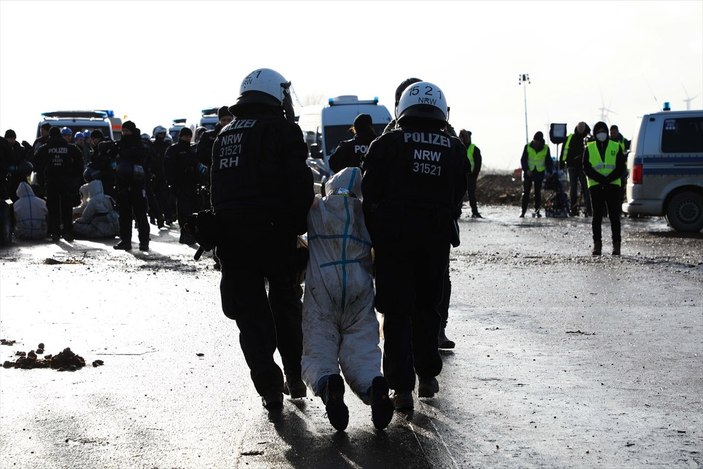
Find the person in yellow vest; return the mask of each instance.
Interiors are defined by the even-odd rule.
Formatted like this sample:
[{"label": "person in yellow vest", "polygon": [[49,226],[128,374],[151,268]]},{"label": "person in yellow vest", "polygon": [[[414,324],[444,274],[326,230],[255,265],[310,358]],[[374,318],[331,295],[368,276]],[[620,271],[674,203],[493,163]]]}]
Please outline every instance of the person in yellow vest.
[{"label": "person in yellow vest", "polygon": [[561,150],[560,163],[561,167],[567,169],[568,173],[570,188],[570,216],[578,216],[580,212],[578,204],[578,193],[580,189],[584,204],[583,213],[587,217],[592,215],[590,196],[587,187],[586,177],[583,171],[583,157],[585,144],[590,132],[589,126],[584,122],[579,122],[575,127],[573,133],[569,134]]},{"label": "person in yellow vest", "polygon": [[541,205],[541,191],[542,185],[545,175],[545,171],[551,173],[553,165],[549,147],[545,144],[543,133],[539,131],[535,133],[531,142],[525,145],[521,158],[522,176],[523,180],[522,209],[520,217],[523,218],[527,210],[531,189],[534,182],[535,197],[534,198],[535,209],[534,216],[541,217],[540,211]]},{"label": "person in yellow vest", "polygon": [[583,160],[583,169],[586,175],[593,211],[592,225],[593,241],[592,255],[601,255],[602,249],[601,227],[604,210],[606,206],[611,225],[613,247],[612,255],[620,255],[621,245],[621,225],[620,221],[621,205],[621,177],[625,168],[625,159],[622,147],[620,143],[609,138],[608,125],[601,121],[595,124],[593,132],[596,139],[587,143]]},{"label": "person in yellow vest", "polygon": [[477,179],[481,169],[482,159],[480,149],[473,144],[471,140],[471,131],[463,129],[459,132],[459,138],[467,148],[467,157],[470,163],[471,169],[467,179],[467,192],[470,205],[472,211],[471,218],[483,218],[479,212],[477,207],[476,192],[476,187]]}]

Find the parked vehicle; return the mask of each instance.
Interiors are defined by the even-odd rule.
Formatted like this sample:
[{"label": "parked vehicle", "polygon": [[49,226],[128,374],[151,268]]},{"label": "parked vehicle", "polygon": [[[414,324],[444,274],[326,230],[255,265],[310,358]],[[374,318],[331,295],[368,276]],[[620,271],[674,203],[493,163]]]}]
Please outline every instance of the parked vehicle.
[{"label": "parked vehicle", "polygon": [[638,132],[633,141],[628,159],[628,168],[627,201],[623,205],[623,211],[629,214],[638,215],[665,216],[667,222],[674,230],[682,232],[697,232],[703,229],[703,110],[691,110],[689,111],[665,111],[644,115]]},{"label": "parked vehicle", "polygon": [[199,122],[199,126],[204,127],[209,131],[214,129],[219,120],[218,115],[218,109],[220,109],[216,107],[214,108],[209,108],[201,110],[201,117]]},{"label": "parked vehicle", "polygon": [[372,118],[374,129],[379,136],[391,120],[391,114],[385,106],[378,103],[378,97],[371,100],[359,100],[356,95],[343,95],[329,99],[326,106],[309,106],[302,109],[298,118],[298,123],[302,130],[309,150],[308,166],[314,171],[316,188],[320,193],[324,193],[324,184],[331,173],[329,166],[329,156],[341,141],[353,138],[351,127],[357,115],[362,114],[369,114]]},{"label": "parked vehicle", "polygon": [[[113,129],[113,124],[109,116],[107,111],[99,110],[73,110],[69,111],[54,111],[41,113],[42,119],[37,126],[37,137],[40,137],[40,127],[47,122],[56,127],[67,127],[71,129],[73,134],[77,132],[100,130],[104,136],[108,137],[113,140],[116,138]],[[121,120],[119,126],[121,136]]]}]

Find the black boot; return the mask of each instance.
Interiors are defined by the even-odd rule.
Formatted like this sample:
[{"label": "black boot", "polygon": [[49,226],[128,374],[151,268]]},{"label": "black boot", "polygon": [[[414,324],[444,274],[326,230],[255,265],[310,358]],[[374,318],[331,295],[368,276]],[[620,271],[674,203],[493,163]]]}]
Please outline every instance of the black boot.
[{"label": "black boot", "polygon": [[600,241],[594,241],[593,249],[592,251],[592,255],[597,256],[601,255],[602,253],[602,242]]},{"label": "black boot", "polygon": [[612,255],[617,256],[619,256],[621,253],[621,244],[618,240],[618,242],[614,242],[613,245]]},{"label": "black boot", "polygon": [[325,385],[322,391],[321,396],[326,408],[328,420],[335,429],[339,431],[345,430],[348,424],[349,416],[348,409],[343,399],[344,393],[344,382],[342,378],[339,374],[334,374],[329,376]]},{"label": "black boot", "polygon": [[455,346],[455,342],[447,338],[444,325],[440,329],[438,336],[438,349],[453,349]]}]

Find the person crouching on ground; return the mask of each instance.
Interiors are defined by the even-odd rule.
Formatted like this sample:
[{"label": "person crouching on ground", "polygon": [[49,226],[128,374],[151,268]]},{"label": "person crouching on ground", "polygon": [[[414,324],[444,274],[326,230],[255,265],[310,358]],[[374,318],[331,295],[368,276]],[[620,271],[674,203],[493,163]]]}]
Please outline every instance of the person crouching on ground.
[{"label": "person crouching on ground", "polygon": [[381,373],[382,356],[379,344],[379,325],[375,315],[373,281],[371,273],[371,241],[364,222],[361,199],[361,170],[357,167],[349,167],[341,170],[326,183],[326,197],[317,196],[308,214],[308,241],[310,256],[306,274],[303,307],[303,340],[302,373],[304,381],[325,404],[329,421],[336,430],[344,430],[348,423],[348,409],[343,400],[344,382],[339,373],[340,367],[350,388],[365,403],[371,405],[372,421],[376,429],[383,429],[390,423],[394,410],[386,380]]},{"label": "person crouching on ground", "polygon": [[119,230],[119,219],[118,214],[115,208],[116,202],[109,196],[103,193],[103,188],[102,181],[98,179],[94,179],[87,184],[87,201],[84,209],[79,218],[73,222],[73,231],[77,237],[90,239],[97,238],[111,238],[117,235]]}]

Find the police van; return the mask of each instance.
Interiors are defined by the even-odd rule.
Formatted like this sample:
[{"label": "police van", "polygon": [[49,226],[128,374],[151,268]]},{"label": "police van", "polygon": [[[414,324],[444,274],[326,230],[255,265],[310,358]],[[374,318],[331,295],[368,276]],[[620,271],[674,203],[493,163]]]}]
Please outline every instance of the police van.
[{"label": "police van", "polygon": [[[113,124],[110,119],[108,111],[102,110],[87,110],[83,111],[78,110],[74,111],[54,111],[41,113],[42,119],[37,126],[37,137],[40,137],[40,127],[48,122],[53,127],[57,127],[61,128],[66,127],[70,128],[73,134],[77,132],[100,130],[104,136],[114,140],[116,137],[113,131]],[[121,121],[119,125],[121,130]]]},{"label": "police van", "polygon": [[314,172],[316,189],[322,193],[322,189],[326,180],[331,174],[329,166],[329,156],[341,141],[351,139],[354,135],[351,130],[354,119],[360,114],[367,114],[371,116],[375,132],[380,135],[391,120],[391,114],[385,106],[378,103],[378,97],[368,100],[361,100],[355,95],[343,95],[328,99],[327,105],[307,106],[301,110],[298,117],[298,123],[302,131],[309,150],[308,164]]},{"label": "police van", "polygon": [[644,115],[641,121],[639,131],[633,140],[628,158],[628,169],[627,200],[623,205],[623,211],[632,215],[664,216],[667,222],[674,230],[682,232],[697,232],[703,229],[703,110],[688,110],[686,111],[665,111]]},{"label": "police van", "polygon": [[214,130],[218,122],[219,122],[218,113],[219,108],[209,108],[201,110],[201,117],[199,122],[199,126],[205,128],[209,131]]}]

